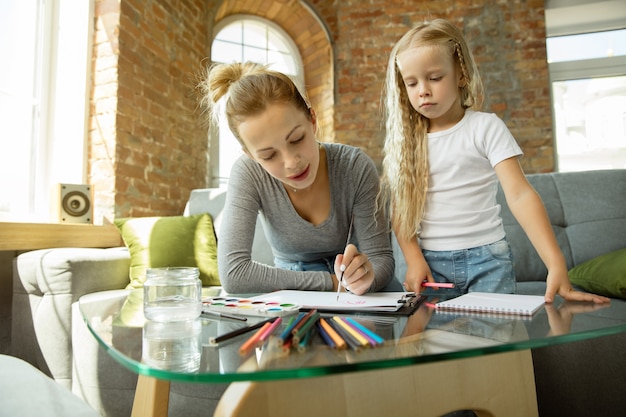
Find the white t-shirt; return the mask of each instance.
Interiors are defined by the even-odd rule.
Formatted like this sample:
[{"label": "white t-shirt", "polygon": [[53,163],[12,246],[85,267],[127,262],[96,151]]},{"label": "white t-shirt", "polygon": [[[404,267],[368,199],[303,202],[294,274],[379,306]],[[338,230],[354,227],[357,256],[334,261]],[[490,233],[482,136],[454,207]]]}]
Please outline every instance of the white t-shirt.
[{"label": "white t-shirt", "polygon": [[467,110],[462,120],[455,126],[445,131],[428,134],[429,164],[429,185],[425,209],[425,216],[421,224],[420,244],[423,249],[438,251],[466,249],[489,244],[502,239],[505,235],[500,216],[500,206],[496,203],[497,179],[494,168],[498,163],[508,158],[522,156],[522,151],[503,121],[493,114]]}]

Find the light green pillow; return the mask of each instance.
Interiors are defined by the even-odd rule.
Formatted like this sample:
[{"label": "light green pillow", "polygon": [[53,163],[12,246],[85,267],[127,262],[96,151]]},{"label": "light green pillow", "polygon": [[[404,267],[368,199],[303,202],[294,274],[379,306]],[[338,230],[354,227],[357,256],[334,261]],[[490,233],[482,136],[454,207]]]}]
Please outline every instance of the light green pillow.
[{"label": "light green pillow", "polygon": [[145,272],[147,268],[186,266],[199,268],[201,281],[203,286],[220,286],[217,264],[217,241],[211,216],[207,213],[190,216],[180,216],[129,218],[116,219],[115,222],[130,253],[130,283],[127,288],[141,288],[145,280]]},{"label": "light green pillow", "polygon": [[592,259],[573,268],[569,272],[570,281],[575,285],[587,291],[601,295],[610,297],[626,299],[626,248],[624,248]]}]

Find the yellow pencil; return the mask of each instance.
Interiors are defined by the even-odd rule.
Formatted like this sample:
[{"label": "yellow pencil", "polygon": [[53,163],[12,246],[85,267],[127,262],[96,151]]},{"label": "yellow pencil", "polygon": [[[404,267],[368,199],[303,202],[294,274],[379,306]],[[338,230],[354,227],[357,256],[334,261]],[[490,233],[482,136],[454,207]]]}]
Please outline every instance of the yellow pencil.
[{"label": "yellow pencil", "polygon": [[369,341],[356,331],[352,327],[339,317],[334,315],[333,319],[344,329],[358,341],[361,346],[369,346]]}]

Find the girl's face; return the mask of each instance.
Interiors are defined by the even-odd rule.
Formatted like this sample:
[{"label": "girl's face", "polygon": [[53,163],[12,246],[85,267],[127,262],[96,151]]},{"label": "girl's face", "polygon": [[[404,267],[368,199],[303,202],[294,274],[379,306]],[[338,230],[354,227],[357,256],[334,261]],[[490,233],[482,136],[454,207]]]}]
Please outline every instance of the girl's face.
[{"label": "girl's face", "polygon": [[292,189],[304,189],[312,185],[316,177],[320,159],[319,148],[315,134],[316,128],[316,120],[313,112],[311,121],[301,110],[290,104],[277,103],[268,105],[265,111],[257,115],[246,118],[239,126],[239,134],[246,147],[246,153],[256,161],[271,175]]},{"label": "girl's face", "polygon": [[461,94],[460,89],[464,84],[464,80],[453,56],[449,54],[445,48],[440,46],[421,46],[408,49],[398,54],[396,61],[402,77],[412,107],[429,120],[429,133],[448,129],[460,121],[465,113],[461,103]]}]

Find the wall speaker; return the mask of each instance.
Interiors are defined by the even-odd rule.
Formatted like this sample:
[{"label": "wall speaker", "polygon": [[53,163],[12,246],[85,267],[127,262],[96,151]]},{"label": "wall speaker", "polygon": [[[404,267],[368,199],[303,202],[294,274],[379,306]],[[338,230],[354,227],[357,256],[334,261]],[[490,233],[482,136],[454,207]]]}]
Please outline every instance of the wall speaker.
[{"label": "wall speaker", "polygon": [[70,184],[59,184],[58,187],[56,206],[58,210],[57,220],[62,223],[84,223],[93,224],[93,190],[90,185]]}]

